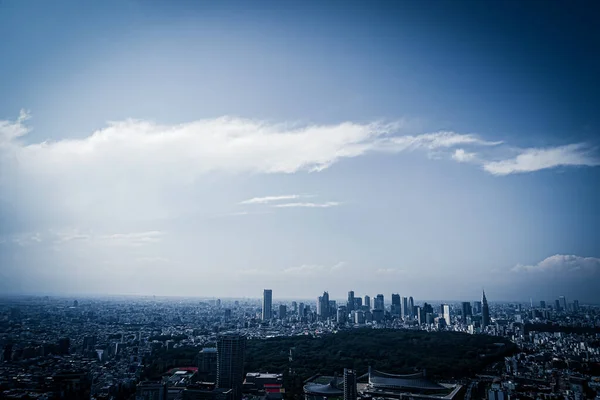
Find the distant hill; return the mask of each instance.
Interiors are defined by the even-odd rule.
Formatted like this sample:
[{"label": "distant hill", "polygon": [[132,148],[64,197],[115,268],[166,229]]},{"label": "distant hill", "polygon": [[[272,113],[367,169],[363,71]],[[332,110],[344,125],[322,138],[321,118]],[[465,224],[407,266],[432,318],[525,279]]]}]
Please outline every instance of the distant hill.
[{"label": "distant hill", "polygon": [[381,371],[393,373],[410,373],[416,370],[426,369],[428,375],[441,378],[458,378],[476,373],[491,363],[502,359],[516,350],[516,345],[506,339],[484,335],[473,335],[455,332],[430,332],[406,330],[376,329],[353,329],[315,338],[310,336],[279,337],[262,340],[250,340],[247,346],[245,371],[278,372],[288,371],[289,365],[288,357],[290,348],[294,347],[294,369],[303,380],[317,373],[328,374],[339,373],[345,368],[355,368],[359,374],[366,373],[369,365]]}]

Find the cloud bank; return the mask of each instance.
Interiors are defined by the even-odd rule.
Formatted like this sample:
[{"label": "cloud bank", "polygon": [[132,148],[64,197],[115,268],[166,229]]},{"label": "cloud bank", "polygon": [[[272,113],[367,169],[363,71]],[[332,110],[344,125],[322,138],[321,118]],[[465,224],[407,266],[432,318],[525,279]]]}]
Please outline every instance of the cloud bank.
[{"label": "cloud bank", "polygon": [[600,165],[600,158],[595,154],[596,149],[585,144],[579,143],[556,147],[539,149],[537,148],[525,149],[517,157],[510,159],[484,163],[484,170],[494,175],[505,175],[517,173],[524,173],[531,172],[563,166],[596,166]]},{"label": "cloud bank", "polygon": [[548,274],[552,273],[563,274],[596,274],[600,273],[600,258],[590,257],[583,257],[575,255],[566,255],[556,254],[545,259],[534,265],[517,265],[512,268],[512,272],[521,273]]}]

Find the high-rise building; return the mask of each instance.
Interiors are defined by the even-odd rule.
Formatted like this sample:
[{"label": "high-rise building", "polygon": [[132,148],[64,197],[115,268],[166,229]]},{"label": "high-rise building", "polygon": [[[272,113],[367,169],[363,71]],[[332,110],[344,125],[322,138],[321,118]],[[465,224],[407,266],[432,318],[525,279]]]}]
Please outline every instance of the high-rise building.
[{"label": "high-rise building", "polygon": [[292,305],[292,310],[293,314],[297,314],[297,303],[298,302],[294,301],[290,304]]},{"label": "high-rise building", "polygon": [[246,343],[246,337],[241,335],[234,334],[232,335],[224,335],[219,337],[217,343],[217,379],[216,384],[217,388],[227,388],[233,390],[233,400],[240,400],[242,397],[242,388],[244,377],[244,370],[243,372]]},{"label": "high-rise building", "polygon": [[303,302],[300,302],[298,306],[298,316],[301,318],[305,316],[305,312],[304,309],[305,309],[304,304]]},{"label": "high-rise building", "polygon": [[401,314],[401,299],[399,294],[392,294],[391,298],[392,302],[391,307],[391,313],[396,316],[400,316]]},{"label": "high-rise building", "polygon": [[407,319],[409,315],[408,304],[408,298],[406,297],[402,297],[401,312],[401,316],[403,319]]},{"label": "high-rise building", "polygon": [[344,369],[344,400],[357,400],[357,380],[356,371],[349,369]]},{"label": "high-rise building", "polygon": [[559,312],[561,311],[561,307],[559,299],[556,299],[555,302],[555,311]]},{"label": "high-rise building", "polygon": [[272,319],[272,290],[270,289],[265,289],[263,295],[262,317],[262,320],[265,321]]},{"label": "high-rise building", "polygon": [[579,311],[579,302],[578,300],[574,300],[573,303],[573,312],[578,313]]},{"label": "high-rise building", "polygon": [[347,321],[348,314],[347,307],[348,306],[339,306],[337,312],[337,322],[340,324],[345,324]]},{"label": "high-rise building", "polygon": [[441,313],[443,318],[444,318],[446,325],[450,325],[451,324],[450,315],[450,308],[448,304],[442,304],[441,307]]},{"label": "high-rise building", "polygon": [[419,325],[422,325],[424,322],[423,310],[422,309],[420,306],[416,306],[415,309],[417,320]]},{"label": "high-rise building", "polygon": [[540,301],[540,308],[545,309],[546,307],[546,302],[544,301]]},{"label": "high-rise building", "polygon": [[347,303],[347,307],[348,311],[350,311],[354,310],[354,299],[355,299],[354,295],[354,291],[350,291],[348,292]]},{"label": "high-rise building", "polygon": [[371,307],[371,301],[370,296],[366,295],[364,297],[364,304],[370,311]]},{"label": "high-rise building", "polygon": [[482,302],[481,300],[482,306],[482,326],[483,328],[487,327],[490,323],[490,319],[489,308],[487,300],[485,294],[484,290],[482,293]]},{"label": "high-rise building", "polygon": [[461,306],[462,310],[461,315],[462,313],[462,319],[463,323],[467,323],[467,317],[473,316],[472,315],[471,303],[469,302],[462,302]]},{"label": "high-rise building", "polygon": [[482,305],[481,301],[475,301],[473,305],[473,312],[476,314],[480,314],[482,311]]},{"label": "high-rise building", "polygon": [[321,320],[327,320],[329,316],[329,308],[330,306],[329,301],[329,297],[328,292],[324,292],[323,295],[318,298],[317,306],[318,306],[317,310],[317,314]]},{"label": "high-rise building", "polygon": [[286,305],[280,305],[279,308],[279,319],[285,319],[287,315],[287,309]]},{"label": "high-rise building", "polygon": [[567,300],[565,296],[559,296],[559,299],[561,302],[562,309],[565,311],[568,311]]},{"label": "high-rise building", "polygon": [[412,296],[410,296],[409,299],[409,315],[411,318],[414,317],[414,300]]},{"label": "high-rise building", "polygon": [[354,309],[357,310],[362,306],[362,298],[360,297],[355,297],[354,300]]},{"label": "high-rise building", "polygon": [[385,309],[384,300],[384,295],[382,294],[378,294],[375,299],[374,308],[376,310],[383,310]]},{"label": "high-rise building", "polygon": [[337,309],[337,304],[336,300],[329,300],[329,305],[328,316],[330,316],[334,318],[336,317]]}]

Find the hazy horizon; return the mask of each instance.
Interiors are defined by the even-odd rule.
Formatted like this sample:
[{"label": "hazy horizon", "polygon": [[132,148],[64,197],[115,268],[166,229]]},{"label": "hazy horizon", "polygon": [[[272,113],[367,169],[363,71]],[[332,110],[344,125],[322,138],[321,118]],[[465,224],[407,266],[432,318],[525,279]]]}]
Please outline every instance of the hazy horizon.
[{"label": "hazy horizon", "polygon": [[331,293],[398,293],[416,298],[479,299],[483,287],[489,299],[551,300],[561,296],[599,304],[600,258],[600,138],[600,56],[589,50],[600,46],[600,29],[586,7],[560,2],[335,2],[265,1],[179,2],[126,0],[83,4],[73,1],[50,3],[0,1],[1,69],[0,128],[0,295],[37,292],[172,295],[215,297],[260,296],[264,287],[292,298]]}]

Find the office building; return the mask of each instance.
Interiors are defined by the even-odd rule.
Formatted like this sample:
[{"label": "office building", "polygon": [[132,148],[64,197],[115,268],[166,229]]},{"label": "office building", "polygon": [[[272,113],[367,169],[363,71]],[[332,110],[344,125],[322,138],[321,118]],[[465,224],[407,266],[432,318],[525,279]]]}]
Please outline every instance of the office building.
[{"label": "office building", "polygon": [[414,311],[414,300],[412,296],[410,296],[409,299],[408,303],[409,311],[409,315],[411,318],[414,317],[415,312]]},{"label": "office building", "polygon": [[377,310],[383,310],[385,309],[384,302],[384,295],[382,294],[378,294],[375,299],[374,309]]},{"label": "office building", "polygon": [[348,311],[350,311],[354,310],[355,301],[354,292],[355,291],[350,291],[348,292],[347,303],[347,307]]},{"label": "office building", "polygon": [[401,299],[399,294],[392,294],[391,298],[392,300],[391,311],[392,315],[399,316],[401,315]]},{"label": "office building", "polygon": [[298,302],[294,301],[290,304],[292,305],[292,310],[293,314],[297,314],[297,303]]},{"label": "office building", "polygon": [[545,309],[546,307],[546,302],[544,301],[540,301],[540,308]]},{"label": "office building", "polygon": [[402,305],[401,312],[401,317],[404,319],[408,319],[409,314],[408,307],[408,298],[406,297],[402,297],[402,302],[401,307]]},{"label": "office building", "polygon": [[490,323],[490,316],[488,303],[485,294],[484,290],[482,293],[482,302],[481,300],[482,306],[482,326],[483,328],[487,327]]},{"label": "office building", "polygon": [[270,289],[265,289],[263,295],[262,317],[262,321],[267,321],[272,319],[272,290]]},{"label": "office building", "polygon": [[579,311],[579,302],[578,300],[574,300],[573,303],[573,312],[578,313]]},{"label": "office building", "polygon": [[559,312],[561,311],[561,307],[559,299],[556,299],[555,302],[555,311]]},{"label": "office building", "polygon": [[241,335],[234,334],[230,335],[224,335],[219,337],[217,343],[217,380],[216,384],[217,388],[234,390],[232,400],[240,400],[242,397],[242,388],[244,377],[243,366],[244,368],[246,341],[246,337]]},{"label": "office building", "polygon": [[565,296],[559,296],[559,299],[561,302],[562,309],[565,311],[568,311],[567,301]]},{"label": "office building", "polygon": [[364,297],[364,304],[367,308],[368,306],[368,310],[371,310],[371,301],[370,296],[366,295]]},{"label": "office building", "polygon": [[345,324],[347,321],[348,314],[347,307],[345,306],[339,306],[337,312],[337,322],[340,324]]},{"label": "office building", "polygon": [[463,324],[467,322],[467,318],[472,316],[472,312],[471,303],[469,302],[462,302],[461,307],[462,309],[461,312]]},{"label": "office building", "polygon": [[198,375],[198,379],[205,382],[215,382],[217,374],[217,348],[203,348],[199,353],[197,359]]},{"label": "office building", "polygon": [[286,305],[280,305],[279,308],[279,319],[285,319],[287,315],[287,309]]},{"label": "office building", "polygon": [[317,305],[317,314],[320,320],[327,320],[329,316],[329,309],[330,307],[329,296],[328,292],[324,292],[323,295],[318,298]]},{"label": "office building", "polygon": [[301,318],[305,316],[305,307],[303,302],[300,302],[298,305],[298,316]]},{"label": "office building", "polygon": [[448,304],[442,304],[441,307],[441,313],[446,325],[450,325],[451,324],[450,315],[450,308]]},{"label": "office building", "polygon": [[344,400],[357,400],[357,379],[356,372],[351,369],[344,369]]},{"label": "office building", "polygon": [[480,314],[482,311],[482,305],[481,301],[475,301],[473,305],[473,312],[476,314]]}]

